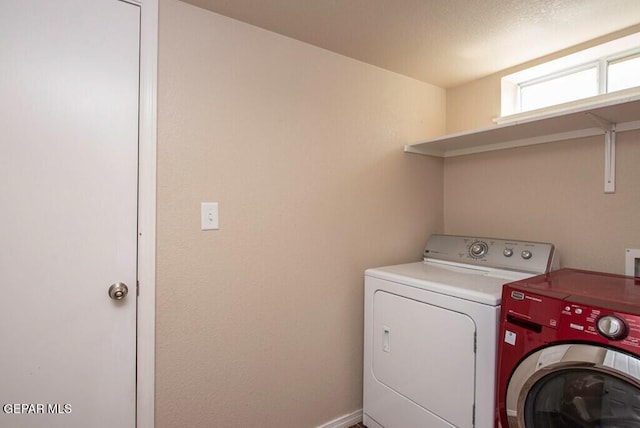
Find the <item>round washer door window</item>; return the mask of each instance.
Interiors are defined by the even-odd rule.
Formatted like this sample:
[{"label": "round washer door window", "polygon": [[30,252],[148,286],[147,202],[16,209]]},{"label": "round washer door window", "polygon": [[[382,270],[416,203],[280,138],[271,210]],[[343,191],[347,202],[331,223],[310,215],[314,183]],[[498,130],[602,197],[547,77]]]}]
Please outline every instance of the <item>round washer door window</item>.
[{"label": "round washer door window", "polygon": [[532,353],[523,360],[514,371],[509,382],[505,404],[510,428],[640,428],[640,358],[623,352],[594,345],[576,344],[564,344],[551,346]]},{"label": "round washer door window", "polygon": [[564,428],[601,428],[623,428],[640,427],[640,388],[614,375],[594,369],[563,369],[541,378],[530,390],[524,405],[524,413],[525,427]]}]

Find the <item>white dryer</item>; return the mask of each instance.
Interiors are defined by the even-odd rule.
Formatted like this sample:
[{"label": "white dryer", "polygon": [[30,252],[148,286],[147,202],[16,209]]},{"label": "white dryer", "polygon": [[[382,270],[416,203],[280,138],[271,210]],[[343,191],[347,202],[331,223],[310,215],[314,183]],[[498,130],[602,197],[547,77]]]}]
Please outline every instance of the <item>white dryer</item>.
[{"label": "white dryer", "polygon": [[364,387],[363,422],[369,428],[432,428],[469,427],[490,428],[494,426],[497,335],[502,286],[508,282],[547,272],[558,266],[553,244],[500,239],[441,235],[432,235],[427,242],[423,261],[366,270],[365,275]]}]

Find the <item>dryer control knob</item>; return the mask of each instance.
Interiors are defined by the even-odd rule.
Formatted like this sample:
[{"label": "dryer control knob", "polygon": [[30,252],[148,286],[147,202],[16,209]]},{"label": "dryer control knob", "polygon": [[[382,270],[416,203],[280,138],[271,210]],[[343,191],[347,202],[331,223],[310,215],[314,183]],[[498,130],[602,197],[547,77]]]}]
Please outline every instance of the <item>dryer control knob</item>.
[{"label": "dryer control knob", "polygon": [[624,320],[616,316],[610,315],[606,315],[599,318],[597,322],[597,329],[600,334],[609,339],[614,340],[622,340],[627,336],[628,332],[627,326]]},{"label": "dryer control knob", "polygon": [[477,241],[473,243],[469,249],[469,255],[474,258],[479,258],[485,255],[488,251],[488,246],[485,242],[481,241]]}]

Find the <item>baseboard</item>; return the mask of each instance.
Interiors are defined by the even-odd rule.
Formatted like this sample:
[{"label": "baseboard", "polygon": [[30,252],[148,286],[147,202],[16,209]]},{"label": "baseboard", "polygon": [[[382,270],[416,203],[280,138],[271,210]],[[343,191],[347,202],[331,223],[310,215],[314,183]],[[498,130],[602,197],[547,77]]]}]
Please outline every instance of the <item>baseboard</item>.
[{"label": "baseboard", "polygon": [[343,416],[319,426],[318,428],[347,428],[362,421],[362,414],[363,416],[362,410],[358,410],[354,412]]}]

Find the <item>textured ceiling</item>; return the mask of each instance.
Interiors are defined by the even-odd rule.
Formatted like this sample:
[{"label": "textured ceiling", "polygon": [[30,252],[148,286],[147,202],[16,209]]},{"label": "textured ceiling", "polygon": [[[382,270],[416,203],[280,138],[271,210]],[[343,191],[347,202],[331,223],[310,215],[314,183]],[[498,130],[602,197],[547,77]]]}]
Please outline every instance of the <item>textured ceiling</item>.
[{"label": "textured ceiling", "polygon": [[183,0],[189,3],[238,20],[359,60],[442,87],[452,87],[584,42],[633,26],[640,24],[640,0]]}]

